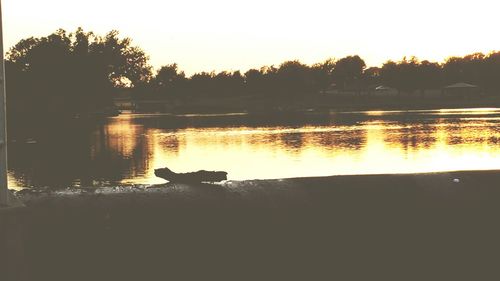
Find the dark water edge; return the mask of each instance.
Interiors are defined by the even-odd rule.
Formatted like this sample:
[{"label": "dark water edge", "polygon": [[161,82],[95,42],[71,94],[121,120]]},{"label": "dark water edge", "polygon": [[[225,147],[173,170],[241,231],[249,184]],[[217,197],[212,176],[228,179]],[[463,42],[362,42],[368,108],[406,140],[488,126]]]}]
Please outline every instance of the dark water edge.
[{"label": "dark water edge", "polygon": [[0,214],[2,226],[0,252],[0,270],[15,280],[314,280],[485,280],[497,276],[500,227],[498,220],[500,193],[500,171],[484,171],[405,175],[354,176],[235,182],[224,185],[163,185],[144,190],[138,189],[126,192],[66,194],[25,198],[28,208],[18,213]]},{"label": "dark water edge", "polygon": [[199,114],[245,112],[255,113],[264,112],[276,112],[276,110],[295,111],[313,110],[318,111],[351,111],[374,110],[427,110],[436,109],[500,107],[500,95],[482,95],[470,97],[442,96],[431,97],[419,95],[403,94],[398,96],[384,97],[371,96],[365,94],[353,93],[346,95],[327,95],[319,94],[296,97],[283,97],[280,99],[275,99],[267,97],[231,97],[212,99],[214,98],[186,99],[180,105],[172,106],[172,101],[157,101],[148,103],[136,109],[145,113],[152,112],[168,112],[176,114]]}]

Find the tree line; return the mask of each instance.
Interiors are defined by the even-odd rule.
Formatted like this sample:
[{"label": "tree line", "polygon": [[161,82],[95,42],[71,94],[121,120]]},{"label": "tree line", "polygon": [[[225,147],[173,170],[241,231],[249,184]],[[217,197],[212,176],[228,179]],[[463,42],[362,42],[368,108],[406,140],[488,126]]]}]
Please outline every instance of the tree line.
[{"label": "tree line", "polygon": [[365,61],[357,55],[336,59],[328,59],[322,62],[308,65],[296,60],[287,61],[277,66],[272,65],[246,71],[199,72],[188,77],[176,64],[165,65],[155,72],[151,66],[147,54],[139,47],[133,46],[131,38],[120,38],[118,31],[112,31],[103,36],[79,28],[71,33],[61,29],[45,37],[23,39],[9,50],[6,57],[6,67],[9,113],[19,120],[20,116],[50,116],[54,118],[71,117],[81,113],[98,111],[112,106],[113,97],[125,90],[131,90],[135,99],[166,99],[174,97],[209,98],[244,96],[267,97],[278,100],[313,94],[332,87],[345,91],[357,91],[383,85],[395,88],[401,92],[440,88],[451,83],[464,82],[479,85],[484,93],[500,94],[500,51],[488,54],[476,53],[460,57],[451,57],[442,63],[432,62],[411,57],[396,61],[388,61],[379,67],[367,67]]},{"label": "tree line", "polygon": [[141,98],[184,96],[214,97],[244,95],[276,97],[304,95],[317,93],[330,88],[335,88],[341,91],[356,91],[373,89],[382,85],[394,88],[401,92],[412,92],[433,89],[439,89],[447,85],[460,82],[470,83],[478,86],[487,94],[500,94],[500,52],[493,52],[489,54],[476,53],[460,57],[450,57],[443,63],[431,62],[427,60],[420,61],[416,57],[404,58],[399,61],[387,61],[380,67],[366,67],[365,61],[357,55],[345,57],[337,60],[333,59],[328,59],[323,62],[310,65],[304,64],[297,60],[287,61],[277,66],[265,66],[258,69],[251,69],[243,73],[239,71],[205,72],[196,73],[190,77],[186,77],[185,73],[179,69],[177,64],[163,66],[151,79],[140,92]]}]

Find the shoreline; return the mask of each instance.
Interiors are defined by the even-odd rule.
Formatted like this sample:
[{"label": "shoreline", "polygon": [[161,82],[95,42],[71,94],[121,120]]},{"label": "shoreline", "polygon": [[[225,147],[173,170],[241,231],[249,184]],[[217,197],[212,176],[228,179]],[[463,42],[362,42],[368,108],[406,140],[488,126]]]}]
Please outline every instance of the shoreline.
[{"label": "shoreline", "polygon": [[11,190],[25,204],[47,197],[62,198],[93,197],[131,195],[144,195],[163,196],[171,194],[194,193],[199,192],[203,194],[211,192],[219,193],[238,194],[238,196],[257,191],[266,193],[266,188],[270,191],[280,190],[282,193],[288,189],[292,190],[324,187],[330,185],[334,188],[367,188],[371,185],[381,188],[394,188],[398,181],[409,183],[406,188],[451,188],[457,186],[471,188],[475,184],[487,184],[483,181],[488,180],[491,184],[500,183],[500,170],[470,170],[466,171],[448,171],[416,173],[381,174],[339,175],[312,177],[304,177],[269,179],[237,180],[228,180],[221,183],[209,184],[211,183],[189,184],[169,183],[149,185],[145,184],[127,184],[116,186],[90,187],[70,187],[62,189],[30,188],[17,191]]},{"label": "shoreline", "polygon": [[271,107],[267,109],[255,110],[248,110],[244,109],[240,110],[224,110],[202,111],[168,111],[163,112],[153,111],[141,111],[125,110],[119,115],[110,117],[108,118],[118,117],[125,112],[127,114],[142,116],[152,116],[189,117],[207,117],[242,116],[256,116],[264,114],[273,114],[277,115],[282,114],[291,114],[295,113],[300,114],[316,114],[339,113],[368,113],[374,111],[382,111],[390,113],[420,112],[442,110],[461,110],[496,109],[500,109],[500,103],[490,105],[486,104],[476,105],[478,106],[467,105],[447,106],[449,107],[437,106],[421,107],[417,106],[399,107],[390,106],[384,107],[358,107],[354,106],[350,107],[311,107],[276,110],[276,108]]},{"label": "shoreline", "polygon": [[202,184],[193,185],[169,184],[152,186],[118,187],[90,190],[64,190],[49,192],[17,192],[27,207],[14,212],[0,213],[0,270],[8,280],[86,280],[355,280],[486,280],[498,271],[500,195],[500,170],[417,174],[344,176],[227,182],[220,185]]},{"label": "shoreline", "polygon": [[[212,101],[203,99],[199,101],[193,101],[180,106],[164,108],[145,108],[137,110],[137,113],[152,113],[156,112],[176,114],[208,114],[241,113],[245,112],[250,113],[282,113],[305,112],[312,109],[317,112],[330,111],[340,112],[345,111],[400,110],[423,110],[448,109],[473,108],[483,108],[500,107],[500,98],[496,95],[477,97],[472,99],[428,98],[423,98],[416,96],[374,97],[362,97],[358,96],[344,97],[340,97],[325,95],[314,95],[306,99],[302,99],[291,102],[277,103],[261,98],[251,98],[239,97],[216,99],[216,104]],[[169,104],[169,100],[157,100],[156,105]]]}]

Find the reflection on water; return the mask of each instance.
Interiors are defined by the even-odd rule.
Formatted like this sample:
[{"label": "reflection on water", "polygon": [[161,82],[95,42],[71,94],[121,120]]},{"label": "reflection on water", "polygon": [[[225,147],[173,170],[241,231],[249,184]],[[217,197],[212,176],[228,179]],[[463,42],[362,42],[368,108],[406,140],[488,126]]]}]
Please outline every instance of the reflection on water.
[{"label": "reflection on water", "polygon": [[55,187],[78,186],[94,186],[130,183],[154,184],[165,182],[153,175],[153,169],[167,166],[176,171],[184,172],[202,169],[229,171],[228,177],[235,180],[356,174],[428,172],[454,170],[500,169],[500,109],[465,109],[461,110],[380,111],[311,114],[248,115],[242,114],[218,115],[138,115],[126,114],[110,119],[89,129],[75,129],[49,140],[27,143],[23,141],[9,144],[10,187],[50,186]]}]

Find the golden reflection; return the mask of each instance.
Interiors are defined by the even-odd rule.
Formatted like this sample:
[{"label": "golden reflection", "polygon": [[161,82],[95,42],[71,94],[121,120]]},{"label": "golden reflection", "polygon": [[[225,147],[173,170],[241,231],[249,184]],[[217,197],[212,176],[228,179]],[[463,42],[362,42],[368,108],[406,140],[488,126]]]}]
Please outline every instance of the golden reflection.
[{"label": "golden reflection", "polygon": [[[433,110],[420,111],[337,113],[332,114],[329,123],[318,125],[274,126],[251,127],[242,121],[241,126],[217,124],[221,127],[195,128],[178,128],[170,115],[140,114],[125,114],[108,119],[107,123],[97,126],[89,139],[84,139],[68,151],[80,153],[70,157],[79,157],[78,165],[62,166],[42,157],[51,170],[63,171],[57,175],[68,175],[55,183],[99,186],[105,184],[158,184],[166,182],[154,175],[154,168],[168,167],[177,172],[186,172],[200,170],[227,170],[229,180],[263,179],[337,175],[406,173],[443,171],[500,169],[500,109]],[[54,185],[45,176],[46,170],[34,175],[30,174],[31,166],[19,166],[30,162],[22,160],[9,176],[10,188],[32,183],[47,186]],[[43,155],[44,146],[19,146],[19,151],[34,150],[25,155]],[[210,118],[214,116],[184,116],[179,118]]]},{"label": "golden reflection", "polygon": [[16,178],[12,172],[8,172],[8,188],[12,190],[19,191],[24,189],[25,188],[21,182],[17,179]]},{"label": "golden reflection", "polygon": [[[105,138],[104,142],[106,146],[114,150],[119,153],[125,157],[133,157],[133,152],[137,145],[137,140],[143,132],[143,126],[138,124],[134,123],[134,119],[129,115],[125,115],[118,118],[111,118],[109,123],[97,132],[97,138]],[[96,141],[96,148],[99,149],[103,143]],[[94,155],[96,152],[94,150]]]},{"label": "golden reflection", "polygon": [[384,111],[368,111],[367,110],[366,115],[371,116],[382,116],[390,112]]},{"label": "golden reflection", "polygon": [[464,115],[476,115],[485,114],[500,113],[500,110],[496,108],[471,108],[467,109],[440,109],[436,111],[440,114],[451,114],[449,113]]},{"label": "golden reflection", "polygon": [[[167,166],[176,171],[183,172],[205,169],[229,171],[229,179],[239,180],[258,178],[262,179],[292,177],[361,174],[432,172],[438,171],[496,169],[500,169],[500,147],[491,144],[491,139],[498,139],[500,133],[494,129],[488,118],[477,121],[469,121],[457,124],[451,123],[449,119],[436,119],[434,124],[395,124],[379,121],[365,122],[357,126],[326,126],[294,128],[279,127],[271,128],[256,128],[242,127],[199,129],[194,128],[178,130],[174,133],[158,133],[152,134],[153,141],[152,168]],[[178,152],[165,147],[165,138],[177,138]],[[150,179],[142,179],[156,184],[163,181],[154,178],[152,170],[146,173]]]},{"label": "golden reflection", "polygon": [[487,115],[496,114],[500,114],[500,109],[496,108],[463,108],[459,109],[433,109],[411,110],[380,110],[358,111],[344,112],[342,113],[359,114],[363,114],[367,116],[382,116],[391,115],[414,114],[422,114],[427,115],[431,114],[440,115],[481,115],[485,114]]}]

